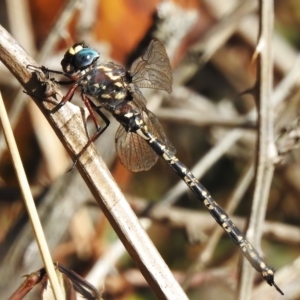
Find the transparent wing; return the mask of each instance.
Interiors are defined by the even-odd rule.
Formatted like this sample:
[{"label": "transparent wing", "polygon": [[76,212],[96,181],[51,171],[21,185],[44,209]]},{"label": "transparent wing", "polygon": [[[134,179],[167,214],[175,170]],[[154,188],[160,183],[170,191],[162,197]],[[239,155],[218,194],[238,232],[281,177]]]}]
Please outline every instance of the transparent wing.
[{"label": "transparent wing", "polygon": [[168,56],[165,49],[163,45],[160,41],[156,40],[152,40],[145,53],[145,54],[133,62],[130,71],[132,77],[132,81],[137,87],[144,88],[149,88],[165,90],[169,93],[172,91],[172,72]]},{"label": "transparent wing", "polygon": [[[149,144],[139,135],[133,132],[127,132],[124,127],[120,125],[117,131],[115,140],[116,144],[116,150],[122,164],[129,170],[134,172],[145,171],[149,170],[157,161],[158,157],[156,153],[152,150]],[[143,113],[143,118],[144,122],[147,127],[148,131],[157,139],[164,144],[171,153],[171,154],[175,154],[176,150],[166,136],[157,118],[153,113],[146,109]]]},{"label": "transparent wing", "polygon": [[121,124],[117,130],[116,137],[116,150],[122,164],[129,170],[133,172],[146,171],[150,169],[157,161],[158,157],[154,151],[150,147],[144,139],[137,134],[132,132],[126,132],[125,128]]}]

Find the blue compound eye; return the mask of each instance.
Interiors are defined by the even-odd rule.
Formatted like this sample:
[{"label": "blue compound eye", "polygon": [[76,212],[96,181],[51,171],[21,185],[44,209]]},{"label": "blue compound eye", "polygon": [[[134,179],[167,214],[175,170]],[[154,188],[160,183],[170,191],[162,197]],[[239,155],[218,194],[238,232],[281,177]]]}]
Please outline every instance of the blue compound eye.
[{"label": "blue compound eye", "polygon": [[95,60],[99,58],[99,54],[95,51],[89,48],[84,48],[78,52],[75,57],[75,64],[78,69],[81,69],[86,67],[93,63]]}]

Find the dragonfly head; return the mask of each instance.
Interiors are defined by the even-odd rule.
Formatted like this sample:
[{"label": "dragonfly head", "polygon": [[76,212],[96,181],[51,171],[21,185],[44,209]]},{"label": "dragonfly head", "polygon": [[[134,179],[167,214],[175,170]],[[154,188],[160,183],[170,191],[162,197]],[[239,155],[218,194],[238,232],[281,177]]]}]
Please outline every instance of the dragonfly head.
[{"label": "dragonfly head", "polygon": [[62,68],[65,73],[72,74],[80,70],[80,71],[85,69],[89,67],[91,65],[98,59],[100,55],[94,50],[90,48],[89,48],[82,43],[77,43],[68,49],[69,50],[65,53],[64,57],[61,62]]}]

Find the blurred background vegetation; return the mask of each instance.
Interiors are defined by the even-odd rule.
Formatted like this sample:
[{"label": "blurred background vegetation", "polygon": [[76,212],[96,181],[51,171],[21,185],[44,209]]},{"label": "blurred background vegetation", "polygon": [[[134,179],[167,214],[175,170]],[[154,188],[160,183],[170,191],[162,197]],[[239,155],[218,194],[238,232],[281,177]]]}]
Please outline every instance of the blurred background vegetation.
[{"label": "blurred background vegetation", "polygon": [[[169,55],[174,74],[173,93],[169,95],[157,91],[145,92],[149,107],[159,118],[167,135],[177,150],[177,156],[190,168],[198,166],[197,176],[221,206],[225,207],[238,197],[237,208],[229,213],[241,229],[245,230],[251,211],[254,184],[251,166],[256,157],[256,115],[248,113],[256,108],[254,96],[241,93],[252,88],[256,80],[256,63],[254,55],[257,43],[258,25],[257,1],[177,0],[113,0],[62,1],[58,0],[9,0],[0,2],[0,22],[39,63],[51,69],[60,70],[60,62],[66,49],[78,41],[83,41],[101,53],[101,60],[113,60],[128,67],[143,52],[153,37],[162,40]],[[11,117],[16,139],[54,260],[59,262],[87,278],[97,262],[105,261],[109,266],[96,284],[105,299],[157,299],[125,250],[108,258],[118,244],[116,236],[75,169],[71,173],[66,173],[72,162],[50,127],[31,99],[24,95],[21,87],[4,66],[0,64],[0,88]],[[110,127],[96,142],[98,149],[135,212],[140,215],[148,204],[154,205],[168,198],[175,202],[170,208],[142,214],[152,223],[148,233],[178,281],[183,284],[190,299],[233,299],[239,279],[240,253],[227,236],[221,236],[213,246],[208,243],[217,227],[200,202],[186,189],[172,189],[180,180],[161,158],[150,171],[133,174],[122,166],[115,155],[114,136],[118,124],[113,120]],[[279,269],[290,266],[288,277],[298,273],[292,266],[299,256],[300,234],[299,226],[300,212],[299,200],[300,190],[299,182],[300,176],[299,151],[289,151],[297,146],[299,83],[295,82],[289,92],[281,97],[274,108],[274,127],[279,156],[270,192],[262,245],[262,250],[269,264]],[[0,143],[0,261],[0,298],[5,300],[22,282],[21,276],[37,270],[42,266],[22,201],[13,166],[1,132]],[[274,59],[274,92],[281,93],[277,88],[297,63],[300,44],[300,2],[295,0],[277,1],[275,5]],[[297,292],[283,299],[300,299],[299,284],[291,279],[288,286],[277,283],[286,292],[295,288]],[[271,294],[263,299],[276,299],[276,291],[267,286],[257,273],[255,288],[265,288]],[[197,262],[199,270],[186,280],[187,275]],[[33,293],[25,299],[39,299],[39,288]],[[238,128],[241,136],[234,140],[231,133]],[[79,94],[73,103],[83,106]],[[240,195],[236,197],[237,189],[245,183]],[[208,259],[201,256],[204,250],[210,255]],[[265,294],[261,291],[257,298]]]}]

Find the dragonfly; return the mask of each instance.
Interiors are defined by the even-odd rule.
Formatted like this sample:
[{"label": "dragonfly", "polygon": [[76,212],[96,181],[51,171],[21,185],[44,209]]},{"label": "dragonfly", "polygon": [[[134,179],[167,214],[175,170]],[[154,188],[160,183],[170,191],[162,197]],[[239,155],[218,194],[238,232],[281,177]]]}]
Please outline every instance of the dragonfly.
[{"label": "dragonfly", "polygon": [[[134,61],[129,70],[120,65],[113,62],[99,62],[100,54],[83,43],[77,43],[68,49],[61,62],[62,71],[57,71],[41,67],[41,71],[46,74],[61,74],[70,80],[63,83],[57,80],[57,83],[70,84],[69,90],[58,105],[59,107],[71,100],[76,90],[80,88],[82,100],[88,109],[96,127],[96,131],[76,157],[74,163],[76,164],[82,154],[105,130],[109,125],[109,121],[101,109],[108,110],[120,124],[115,136],[116,150],[122,164],[131,171],[136,172],[149,170],[160,156],[171,167],[203,204],[218,224],[222,227],[244,256],[270,286],[274,286],[279,293],[284,294],[274,281],[275,269],[267,264],[257,251],[246,238],[244,234],[239,230],[226,213],[215,201],[207,190],[184,164],[175,156],[176,150],[166,136],[157,118],[146,106],[146,100],[139,88],[149,88],[163,90],[169,93],[172,91],[172,71],[167,53],[162,43],[158,39],[153,39],[143,55]],[[95,112],[104,120],[105,126],[101,127],[97,120]]]}]

